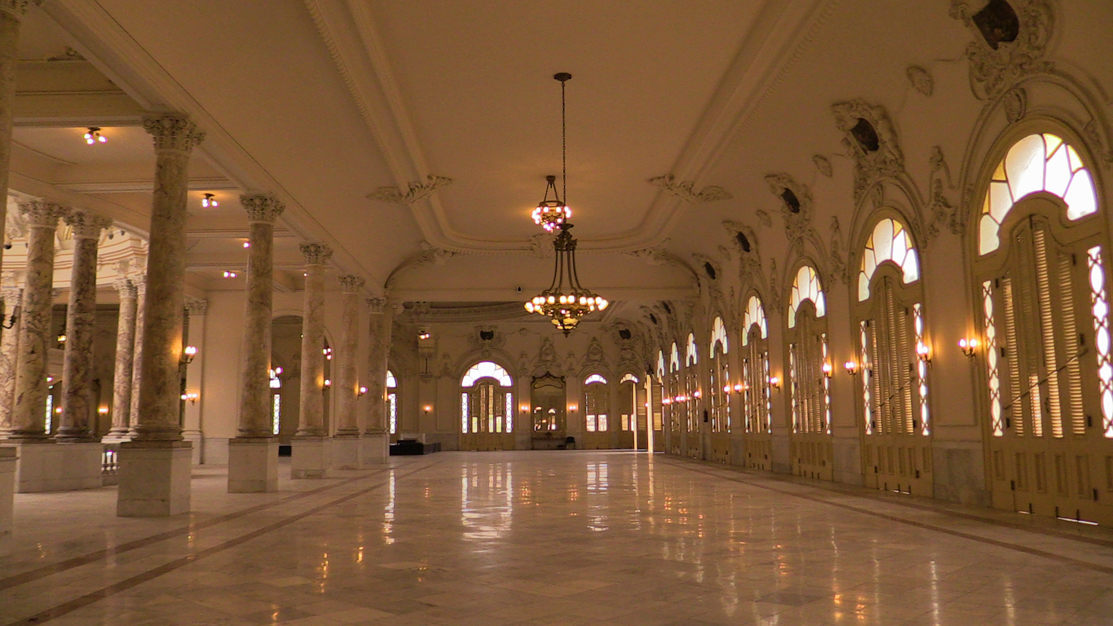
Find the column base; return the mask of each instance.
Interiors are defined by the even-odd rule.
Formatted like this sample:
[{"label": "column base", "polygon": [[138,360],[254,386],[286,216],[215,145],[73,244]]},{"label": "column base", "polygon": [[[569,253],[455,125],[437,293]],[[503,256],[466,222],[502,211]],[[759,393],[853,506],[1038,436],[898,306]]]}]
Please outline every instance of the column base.
[{"label": "column base", "polygon": [[12,534],[14,499],[14,489],[18,450],[13,446],[0,446],[0,556],[10,555],[14,544]]},{"label": "column base", "polygon": [[318,479],[327,477],[329,465],[330,440],[326,437],[308,436],[310,437],[295,437],[291,443],[291,479]]},{"label": "column base", "polygon": [[228,493],[278,492],[278,450],[279,444],[277,438],[233,438],[228,441],[229,454],[228,471]]},{"label": "column base", "polygon": [[119,445],[119,481],[117,515],[123,517],[164,517],[189,512],[191,496],[190,490],[192,445],[187,441],[129,441]]},{"label": "column base", "polygon": [[362,468],[361,457],[361,441],[358,435],[350,436],[334,436],[329,442],[331,467],[344,470],[354,470]]},{"label": "column base", "polygon": [[18,457],[15,473],[15,489],[17,493],[54,492],[98,488],[102,486],[102,460],[103,446],[100,442],[82,443],[57,443],[48,441],[40,443],[15,443]]},{"label": "column base", "polygon": [[360,459],[363,467],[371,467],[387,463],[389,459],[390,434],[386,433],[369,433],[363,435],[360,439],[361,454]]},{"label": "column base", "polygon": [[131,440],[130,434],[126,432],[119,433],[115,432],[110,432],[101,438],[101,443],[119,443]]}]

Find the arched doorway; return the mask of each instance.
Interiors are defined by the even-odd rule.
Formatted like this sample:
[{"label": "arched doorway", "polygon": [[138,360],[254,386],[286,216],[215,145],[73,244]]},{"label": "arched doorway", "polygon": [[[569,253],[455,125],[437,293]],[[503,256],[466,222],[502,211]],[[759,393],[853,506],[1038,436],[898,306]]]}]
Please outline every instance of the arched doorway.
[{"label": "arched doorway", "polygon": [[513,397],[513,380],[504,368],[492,361],[484,361],[476,364],[466,372],[461,382],[461,421],[460,450],[514,450],[513,421],[514,412]]},{"label": "arched doorway", "polygon": [[534,378],[531,385],[531,403],[532,449],[555,449],[566,444],[567,435],[566,412],[566,386],[563,378],[547,373],[542,376]]},{"label": "arched doorway", "polygon": [[745,466],[754,469],[771,470],[772,444],[772,399],[770,383],[770,369],[767,319],[760,299],[756,294],[749,297],[743,317],[741,366],[742,370],[742,399],[743,409]]},{"label": "arched doorway", "polygon": [[610,417],[610,397],[607,379],[599,374],[592,374],[584,379],[583,390],[584,440],[583,449],[605,449],[612,448],[612,421]]},{"label": "arched doorway", "polygon": [[787,340],[789,396],[791,422],[790,451],[793,474],[826,480],[833,480],[833,452],[830,392],[830,376],[833,368],[829,362],[826,316],[826,298],[817,273],[811,265],[806,264],[799,267],[793,281],[789,306]]}]

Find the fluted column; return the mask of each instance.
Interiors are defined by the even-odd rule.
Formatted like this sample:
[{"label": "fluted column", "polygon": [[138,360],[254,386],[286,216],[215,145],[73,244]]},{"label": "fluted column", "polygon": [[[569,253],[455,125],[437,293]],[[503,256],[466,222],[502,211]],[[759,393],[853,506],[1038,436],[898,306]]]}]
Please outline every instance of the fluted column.
[{"label": "fluted column", "polygon": [[[40,4],[42,0],[0,0],[0,195],[5,201],[0,203],[0,240],[3,240],[6,218],[10,161],[12,137],[13,110],[15,101],[16,83],[16,72],[19,61],[19,41],[22,19],[29,7]],[[0,257],[4,253],[0,247]]]},{"label": "fluted column", "polygon": [[357,276],[341,276],[339,280],[342,290],[342,310],[340,343],[337,357],[336,392],[337,422],[336,437],[356,438],[360,434],[356,407],[358,395],[358,384],[356,372],[356,358],[359,347],[359,290],[365,283],[364,279]]},{"label": "fluted column", "polygon": [[153,137],[156,159],[146,276],[146,292],[143,299],[142,337],[133,368],[139,372],[137,414],[131,428],[131,441],[120,444],[120,464],[117,514],[121,516],[167,516],[189,511],[190,504],[191,443],[183,440],[179,421],[181,410],[181,361],[184,329],[188,168],[190,153],[202,140],[204,136],[186,116],[179,114],[145,116],[142,127]]},{"label": "fluted column", "polygon": [[371,298],[366,301],[369,309],[368,379],[367,384],[369,398],[366,429],[362,438],[362,464],[367,465],[385,463],[388,459],[390,436],[386,426],[386,377],[391,341],[393,314],[385,298]]},{"label": "fluted column", "polygon": [[326,244],[302,244],[301,249],[306,261],[305,274],[305,287],[301,352],[300,404],[299,427],[292,443],[291,478],[320,478],[325,476],[330,463],[327,437],[323,417],[324,369],[324,329],[323,324],[324,302],[324,276],[327,263],[333,252]]},{"label": "fluted column", "polygon": [[0,291],[4,305],[4,324],[11,324],[11,328],[4,328],[0,340],[0,438],[5,438],[12,426],[12,415],[14,400],[15,366],[17,358],[20,316],[16,314],[21,302],[23,289],[19,287],[5,285]]},{"label": "fluted column", "polygon": [[61,421],[55,438],[59,441],[96,441],[95,433],[90,431],[90,420],[92,413],[92,365],[94,330],[96,315],[96,291],[98,244],[102,230],[112,225],[110,220],[83,210],[75,210],[64,218],[66,223],[71,226],[74,240],[70,290],[65,333],[67,340],[65,344],[63,368]]},{"label": "fluted column", "polygon": [[138,290],[131,280],[121,277],[114,284],[119,296],[120,302],[118,318],[113,391],[112,426],[106,439],[115,440],[125,439],[128,435],[130,423],[132,392],[133,356],[135,341]]},{"label": "fluted column", "polygon": [[273,288],[273,233],[275,221],[285,208],[283,203],[270,196],[258,195],[243,195],[240,202],[248,213],[250,229],[250,243],[246,282],[246,307],[242,351],[241,376],[241,394],[238,431],[238,437],[273,437],[271,422],[271,394],[268,371],[270,367]]},{"label": "fluted column", "polygon": [[12,427],[7,434],[10,439],[30,441],[46,440],[45,425],[45,403],[47,391],[46,362],[50,341],[51,319],[53,296],[54,239],[59,218],[69,211],[55,203],[39,200],[20,204],[30,230],[27,255],[26,280],[22,304],[15,381],[15,398],[12,419]]},{"label": "fluted column", "polygon": [[144,129],[153,136],[156,155],[156,169],[151,218],[141,359],[138,364],[141,370],[137,421],[132,428],[133,440],[182,440],[179,422],[180,382],[186,259],[186,209],[188,185],[188,164],[191,151],[204,138],[193,122],[183,115],[146,116],[143,121]]},{"label": "fluted column", "polygon": [[135,326],[133,335],[132,356],[129,391],[130,395],[127,412],[128,436],[138,421],[139,403],[139,393],[142,371],[140,365],[142,361],[143,347],[143,331],[146,294],[146,282],[145,267],[140,273],[129,279],[136,291],[136,303]]}]

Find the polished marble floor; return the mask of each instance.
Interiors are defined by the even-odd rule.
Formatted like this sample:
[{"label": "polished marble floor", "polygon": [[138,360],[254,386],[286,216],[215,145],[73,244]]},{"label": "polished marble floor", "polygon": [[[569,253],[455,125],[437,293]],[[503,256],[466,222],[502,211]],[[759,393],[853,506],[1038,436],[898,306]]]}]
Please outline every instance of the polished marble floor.
[{"label": "polished marble floor", "polygon": [[498,626],[502,625],[925,624],[1113,624],[1113,533],[1058,523],[1035,523],[1012,516],[772,477],[678,459],[621,452],[557,452],[450,453],[395,459],[389,467],[315,481],[283,481],[277,494],[227,494],[221,469],[196,469],[193,514],[158,520],[115,518],[115,489],[16,496],[16,554],[0,559],[0,624],[95,625],[171,624],[242,625],[280,623],[303,626],[357,624]]}]

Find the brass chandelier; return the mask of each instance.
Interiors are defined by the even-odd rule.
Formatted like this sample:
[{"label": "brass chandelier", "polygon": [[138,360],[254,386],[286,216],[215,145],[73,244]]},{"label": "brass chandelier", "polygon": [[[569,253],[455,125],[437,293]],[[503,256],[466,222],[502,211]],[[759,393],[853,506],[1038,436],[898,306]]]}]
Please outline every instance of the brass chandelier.
[{"label": "brass chandelier", "polygon": [[[551,322],[567,336],[587,314],[606,309],[609,304],[606,299],[593,293],[581,285],[577,273],[575,255],[577,241],[571,234],[572,225],[568,220],[572,214],[566,203],[567,195],[565,84],[572,76],[564,72],[553,75],[561,84],[562,106],[562,154],[564,201],[558,196],[555,184],[555,176],[548,176],[545,197],[532,214],[534,221],[549,232],[560,231],[554,239],[555,261],[554,273],[550,286],[525,304],[526,311],[550,318]],[[548,199],[550,188],[555,200]]]}]

